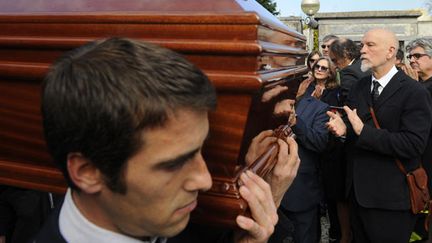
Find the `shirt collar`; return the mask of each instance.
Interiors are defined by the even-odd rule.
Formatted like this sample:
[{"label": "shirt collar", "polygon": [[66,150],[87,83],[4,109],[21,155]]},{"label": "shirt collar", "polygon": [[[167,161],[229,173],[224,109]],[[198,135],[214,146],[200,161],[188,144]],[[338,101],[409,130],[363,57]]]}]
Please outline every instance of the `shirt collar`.
[{"label": "shirt collar", "polygon": [[373,88],[373,81],[378,81],[379,85],[380,83],[380,88],[381,90],[385,88],[385,87],[390,81],[393,77],[398,71],[394,65],[389,71],[389,72],[379,79],[376,79],[372,74],[371,91]]},{"label": "shirt collar", "polygon": [[[76,243],[74,242],[87,243],[95,242],[114,243],[156,243],[157,237],[150,238],[150,241],[142,241],[131,237],[107,230],[98,226],[94,224],[84,217],[76,206],[72,198],[71,189],[68,189],[66,194],[65,199],[60,212],[59,221],[59,228],[62,235],[67,242]],[[166,239],[162,239],[162,242],[166,242]]]}]

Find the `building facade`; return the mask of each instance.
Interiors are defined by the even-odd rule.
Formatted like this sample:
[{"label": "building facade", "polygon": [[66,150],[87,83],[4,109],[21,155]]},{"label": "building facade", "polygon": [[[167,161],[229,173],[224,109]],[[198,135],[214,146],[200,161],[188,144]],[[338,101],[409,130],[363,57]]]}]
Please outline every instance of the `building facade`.
[{"label": "building facade", "polygon": [[[365,32],[373,28],[384,28],[389,29],[395,32],[400,42],[400,45],[403,49],[410,40],[420,37],[432,37],[432,16],[428,15],[426,10],[420,9],[419,10],[397,11],[370,11],[348,12],[340,12],[318,13],[314,16],[319,24],[319,40],[321,41],[324,36],[331,34],[351,39],[359,43]],[[303,31],[302,25],[302,21],[300,17],[280,17],[281,21],[300,32]],[[311,36],[306,28],[304,33],[307,36]]]}]

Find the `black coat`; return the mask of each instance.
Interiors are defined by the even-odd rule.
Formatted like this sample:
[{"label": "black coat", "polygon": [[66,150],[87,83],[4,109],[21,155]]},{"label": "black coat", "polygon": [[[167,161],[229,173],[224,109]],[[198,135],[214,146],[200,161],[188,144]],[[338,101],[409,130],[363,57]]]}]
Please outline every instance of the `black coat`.
[{"label": "black coat", "polygon": [[343,104],[346,102],[349,92],[352,87],[356,82],[362,78],[371,74],[370,71],[364,72],[361,71],[361,62],[359,59],[355,59],[352,64],[346,67],[339,71],[341,84],[341,95],[340,99]]},{"label": "black coat", "polygon": [[[431,134],[423,156],[422,163],[423,161],[423,166],[427,172],[429,177],[429,189],[431,193],[432,191],[432,134]],[[431,95],[432,97],[432,77],[427,80],[421,83],[429,92]]]},{"label": "black coat", "polygon": [[429,137],[432,121],[432,115],[431,96],[419,83],[410,78],[402,72],[398,71],[383,90],[374,107],[375,112],[382,129],[375,128],[368,108],[372,105],[371,94],[371,76],[364,77],[355,84],[351,90],[347,102],[350,107],[357,109],[357,113],[365,125],[359,137],[349,127],[347,137],[347,192],[353,188],[357,200],[360,205],[367,208],[398,210],[407,210],[410,206],[407,183],[404,174],[400,171],[395,162],[395,158],[399,158],[409,172],[419,166],[420,158],[424,151]]},{"label": "black coat", "polygon": [[[232,231],[228,230],[212,228],[206,226],[189,223],[186,229],[182,231],[179,235],[168,239],[167,243],[199,243],[203,242],[216,243],[225,243],[232,242]],[[59,225],[59,218],[61,207],[57,207],[52,213],[48,219],[47,219],[42,228],[33,240],[28,243],[66,243],[66,241],[63,237],[60,232]]]}]

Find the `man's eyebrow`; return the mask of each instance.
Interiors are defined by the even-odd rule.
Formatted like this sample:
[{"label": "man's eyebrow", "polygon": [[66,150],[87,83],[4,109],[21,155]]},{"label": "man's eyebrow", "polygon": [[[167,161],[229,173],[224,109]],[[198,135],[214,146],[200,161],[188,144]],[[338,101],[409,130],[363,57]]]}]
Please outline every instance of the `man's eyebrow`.
[{"label": "man's eyebrow", "polygon": [[176,157],[172,159],[167,159],[169,160],[162,161],[156,164],[155,167],[157,169],[167,169],[180,167],[184,164],[190,159],[194,157],[199,151],[202,148],[200,147],[199,147]]},{"label": "man's eyebrow", "polygon": [[[190,159],[192,158],[201,150],[202,146],[199,147],[194,149],[190,151],[176,157],[175,158],[162,161],[158,162],[154,167],[154,168],[159,169],[167,169],[180,167]],[[205,139],[205,142],[209,137],[209,133],[208,133]]]}]

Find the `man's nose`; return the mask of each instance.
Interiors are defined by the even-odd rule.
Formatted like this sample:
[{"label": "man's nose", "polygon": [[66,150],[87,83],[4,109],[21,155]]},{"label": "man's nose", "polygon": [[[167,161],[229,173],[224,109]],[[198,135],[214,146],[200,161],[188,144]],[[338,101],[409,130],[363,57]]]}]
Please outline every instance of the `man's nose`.
[{"label": "man's nose", "polygon": [[212,185],[212,179],[207,167],[206,163],[201,154],[196,157],[195,159],[195,163],[193,163],[189,177],[186,183],[185,184],[185,189],[189,191],[206,191],[210,189]]}]

